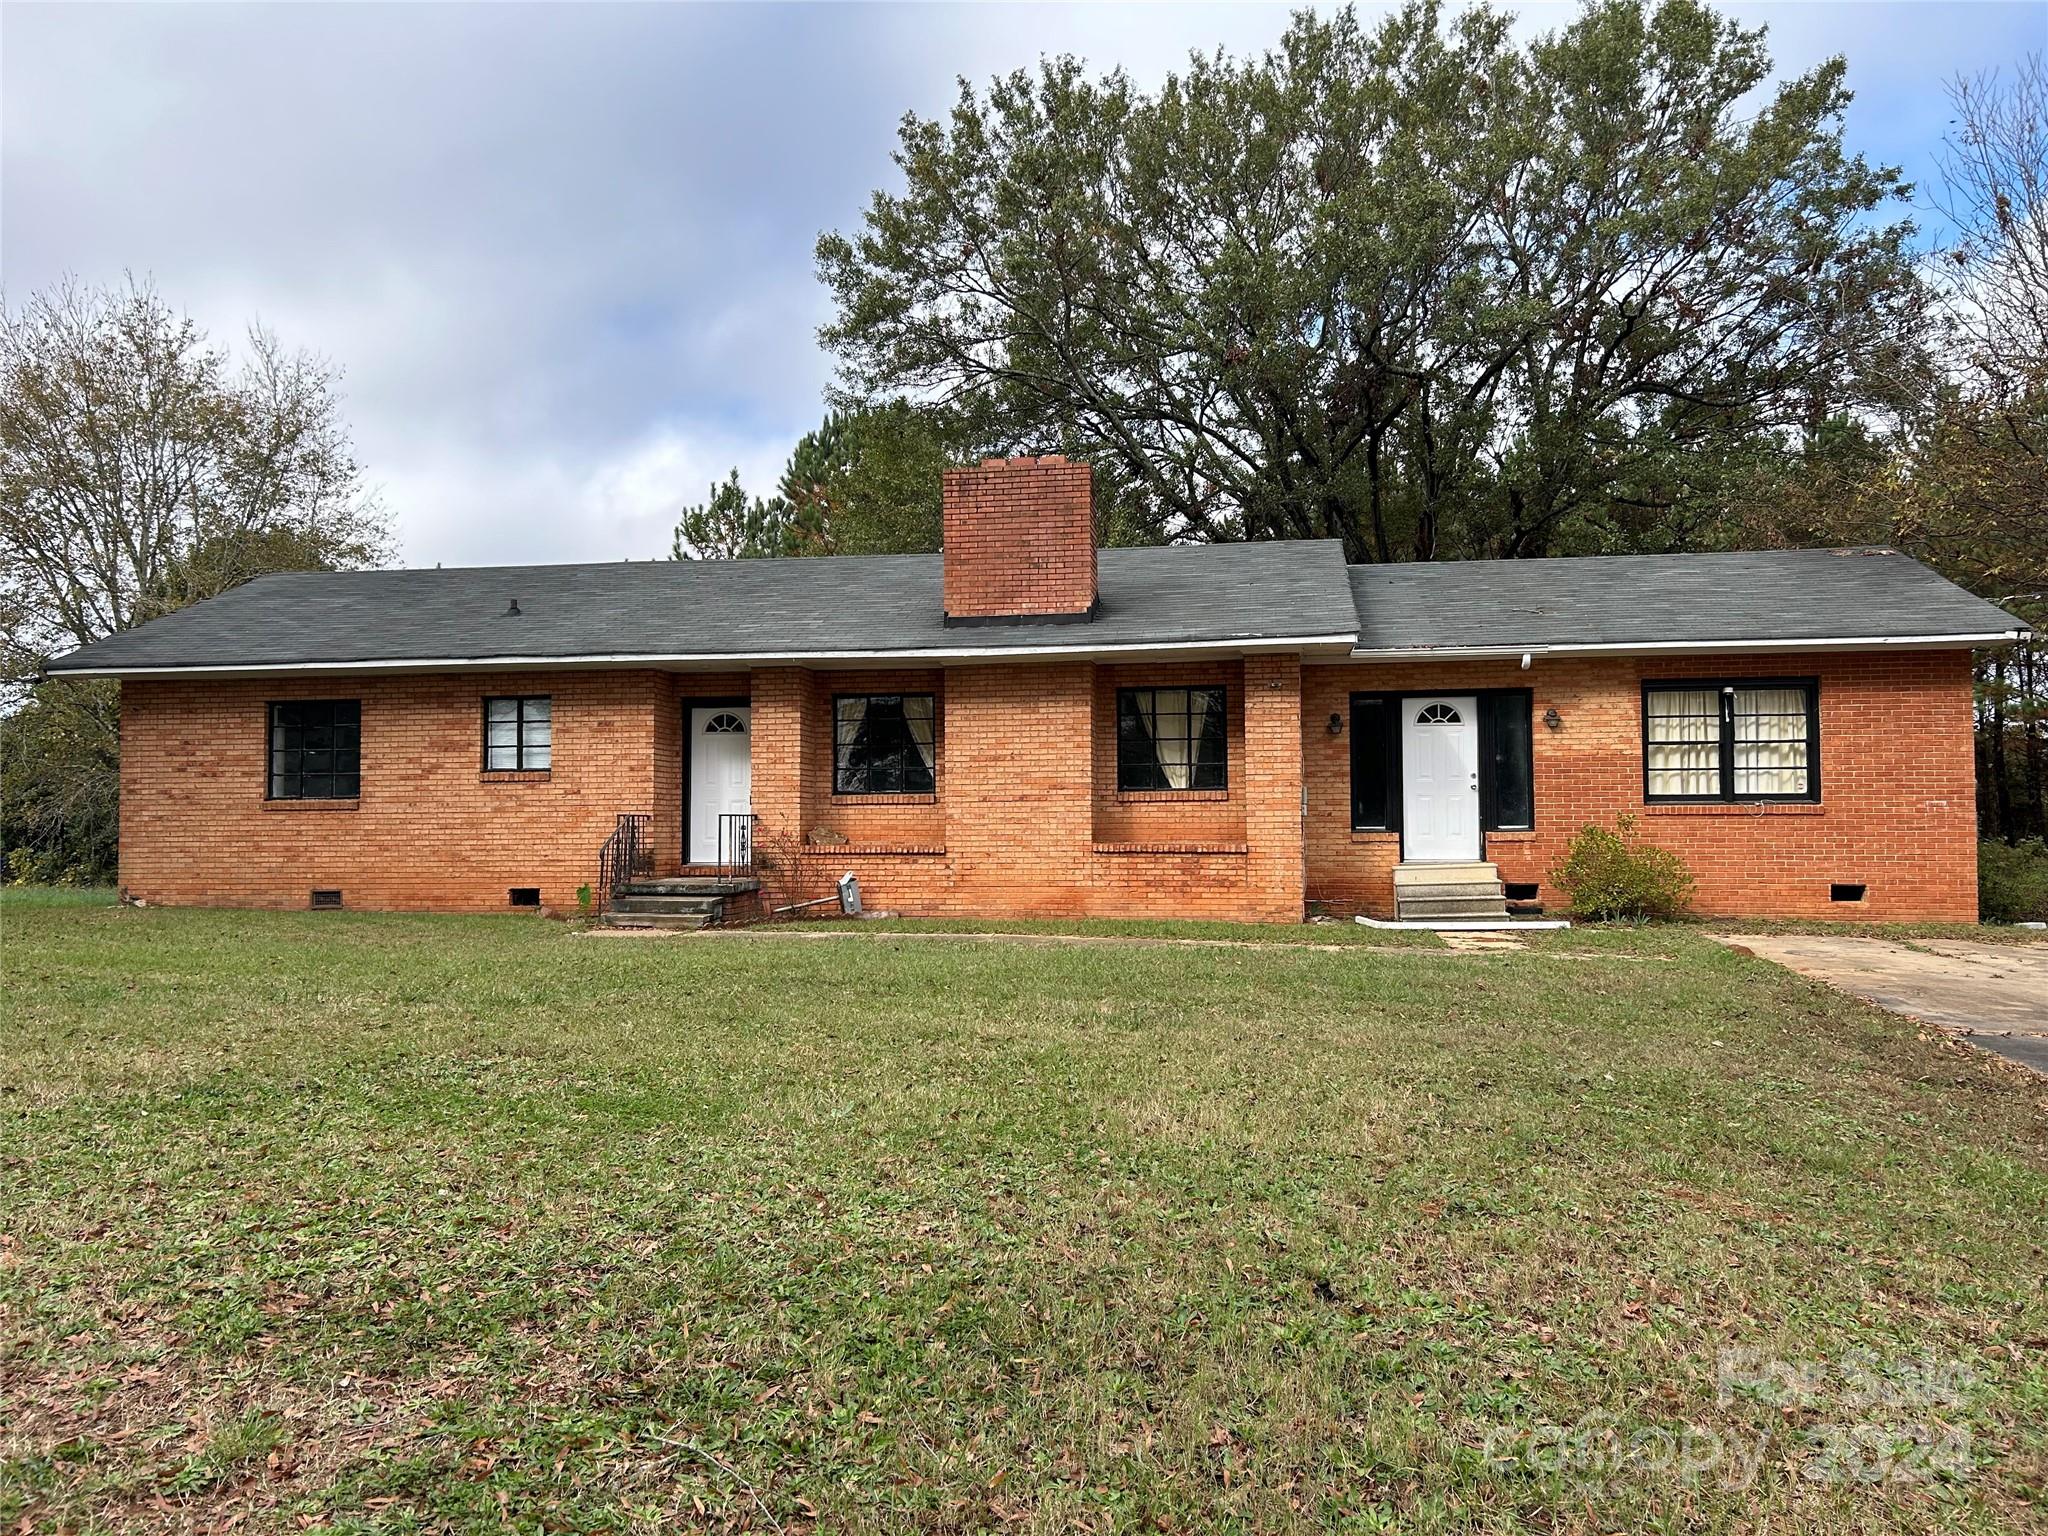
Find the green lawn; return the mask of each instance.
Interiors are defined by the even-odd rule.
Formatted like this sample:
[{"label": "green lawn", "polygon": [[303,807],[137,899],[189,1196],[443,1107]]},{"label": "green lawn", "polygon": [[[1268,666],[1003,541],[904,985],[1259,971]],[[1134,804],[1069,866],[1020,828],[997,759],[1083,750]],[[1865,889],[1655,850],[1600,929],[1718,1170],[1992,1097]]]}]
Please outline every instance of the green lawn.
[{"label": "green lawn", "polygon": [[[1555,936],[1518,955],[1458,955],[1431,948],[935,942],[918,937],[595,940],[543,920],[147,912],[9,893],[0,930],[0,1529],[59,1530],[1501,1531],[1999,1531],[2048,1521],[2048,1099],[2040,1082],[1679,929]],[[1717,1392],[1717,1358],[1748,1349],[1735,1391]]]}]

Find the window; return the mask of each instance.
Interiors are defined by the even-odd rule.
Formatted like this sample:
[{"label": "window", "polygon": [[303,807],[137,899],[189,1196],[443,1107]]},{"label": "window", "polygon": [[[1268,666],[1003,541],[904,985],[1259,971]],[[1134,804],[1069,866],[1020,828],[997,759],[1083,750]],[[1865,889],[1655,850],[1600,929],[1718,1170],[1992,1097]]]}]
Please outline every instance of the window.
[{"label": "window", "polygon": [[352,799],[358,797],[360,785],[360,701],[276,701],[269,706],[268,798],[276,800]]},{"label": "window", "polygon": [[872,695],[837,695],[834,699],[834,794],[935,794],[935,702],[932,694],[876,694]]},{"label": "window", "polygon": [[1645,796],[1650,801],[1730,801],[1819,800],[1817,684],[1811,680],[1653,683],[1644,687]]},{"label": "window", "polygon": [[1221,790],[1227,787],[1227,735],[1226,692],[1220,687],[1122,690],[1117,693],[1118,790],[1123,791]]},{"label": "window", "polygon": [[1534,826],[1532,725],[1533,693],[1529,690],[1506,690],[1479,694],[1479,745],[1481,768],[1481,826],[1486,831],[1532,830]]},{"label": "window", "polygon": [[[1483,691],[1477,694],[1478,724],[1480,826],[1487,832],[1531,830],[1534,825],[1532,720],[1534,695],[1529,689]],[[1354,831],[1397,831],[1401,829],[1403,695],[1393,694],[1353,694],[1350,701],[1351,826]],[[1460,725],[1458,708],[1438,701],[1423,706],[1416,715],[1418,725]]]},{"label": "window", "polygon": [[737,714],[729,712],[720,712],[705,723],[704,734],[745,734],[747,729],[746,724]]},{"label": "window", "polygon": [[547,696],[485,698],[484,704],[485,736],[484,768],[489,771],[549,770],[551,765],[551,698]]},{"label": "window", "polygon": [[1391,831],[1400,829],[1398,696],[1357,694],[1351,698],[1350,735],[1352,826],[1354,830]]}]

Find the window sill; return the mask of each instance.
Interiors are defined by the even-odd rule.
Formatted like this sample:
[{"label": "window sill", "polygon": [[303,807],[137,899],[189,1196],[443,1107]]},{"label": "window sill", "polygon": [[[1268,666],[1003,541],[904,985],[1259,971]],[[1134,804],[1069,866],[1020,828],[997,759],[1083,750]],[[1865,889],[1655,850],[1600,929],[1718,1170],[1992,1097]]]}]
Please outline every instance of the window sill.
[{"label": "window sill", "polygon": [[825,859],[839,857],[908,857],[943,856],[947,851],[944,845],[847,844],[807,845],[806,854]]},{"label": "window sill", "polygon": [[1486,843],[1502,842],[1507,843],[1534,842],[1538,833],[1532,828],[1485,830],[1481,835]]},{"label": "window sill", "polygon": [[1353,828],[1350,832],[1351,841],[1359,843],[1374,843],[1395,842],[1399,840],[1401,834],[1398,830],[1384,829]]},{"label": "window sill", "polygon": [[355,812],[361,803],[358,798],[331,798],[327,799],[268,799],[263,802],[264,812]]},{"label": "window sill", "polygon": [[1227,787],[1222,789],[1150,790],[1135,791],[1117,790],[1115,798],[1118,804],[1165,802],[1175,803],[1196,802],[1222,802],[1230,800],[1230,792]]},{"label": "window sill", "polygon": [[922,805],[937,804],[938,798],[937,793],[841,793],[835,792],[831,797],[834,804],[849,805],[873,804],[880,805]]},{"label": "window sill", "polygon": [[1653,803],[1645,805],[1642,813],[1649,816],[1716,816],[1731,817],[1782,816],[1816,816],[1825,814],[1825,805],[1819,802],[1798,801],[1794,802],[1733,802]]},{"label": "window sill", "polygon": [[510,783],[546,783],[551,781],[551,769],[535,770],[485,770],[480,773],[479,782],[487,784]]},{"label": "window sill", "polygon": [[1248,853],[1248,845],[1241,843],[1166,842],[1110,843],[1098,841],[1092,845],[1094,853],[1100,855],[1209,855],[1242,856]]}]

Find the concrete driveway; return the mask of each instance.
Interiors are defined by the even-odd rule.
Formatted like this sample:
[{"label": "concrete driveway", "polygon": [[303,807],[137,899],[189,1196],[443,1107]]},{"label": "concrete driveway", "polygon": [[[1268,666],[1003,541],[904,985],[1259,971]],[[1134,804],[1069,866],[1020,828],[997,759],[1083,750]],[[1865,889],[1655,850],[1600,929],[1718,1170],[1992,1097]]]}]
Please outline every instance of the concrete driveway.
[{"label": "concrete driveway", "polygon": [[2037,1071],[2048,1073],[2048,943],[2000,944],[1940,939],[1900,941],[1861,937],[1805,935],[1725,935],[1723,941],[1891,1010],[1939,1027]]}]

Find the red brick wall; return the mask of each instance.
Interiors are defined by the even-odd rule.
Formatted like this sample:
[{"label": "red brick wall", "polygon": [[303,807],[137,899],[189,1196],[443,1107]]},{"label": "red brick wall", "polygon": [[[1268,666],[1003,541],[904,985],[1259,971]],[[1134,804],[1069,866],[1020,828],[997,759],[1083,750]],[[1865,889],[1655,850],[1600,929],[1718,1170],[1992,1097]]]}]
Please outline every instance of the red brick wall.
[{"label": "red brick wall", "polygon": [[[1696,871],[1702,912],[1902,920],[1975,918],[1975,835],[1969,656],[1952,652],[1772,656],[1685,662],[1540,659],[1525,673],[1511,663],[1315,664],[1274,656],[1227,663],[975,665],[940,671],[814,672],[791,667],[703,677],[632,671],[270,681],[131,682],[123,687],[122,882],[139,898],[169,903],[303,907],[312,888],[342,888],[350,907],[504,910],[512,886],[539,886],[547,905],[570,908],[619,812],[651,811],[662,873],[679,867],[682,832],[681,710],[690,697],[752,695],[755,809],[767,831],[829,827],[851,841],[808,854],[820,879],[858,872],[870,906],[913,913],[1298,919],[1305,897],[1387,912],[1398,837],[1349,830],[1349,693],[1531,687],[1537,716],[1555,706],[1563,728],[1534,730],[1536,830],[1488,835],[1486,851],[1509,881],[1544,884],[1574,830],[1627,809]],[[1764,807],[1645,807],[1641,797],[1640,682],[1643,677],[1819,676],[1822,803]],[[1216,680],[1230,689],[1229,788],[1223,794],[1139,799],[1115,792],[1114,689]],[[831,693],[926,689],[940,695],[937,796],[846,798],[831,795]],[[357,803],[264,801],[266,703],[275,698],[360,698],[364,787]],[[554,768],[545,776],[487,775],[480,770],[482,697],[545,692],[554,698]],[[1831,881],[1866,883],[1869,898],[1853,908],[1828,902]],[[1345,735],[1327,733],[1332,712],[1347,720]]]},{"label": "red brick wall", "polygon": [[943,582],[945,615],[951,619],[1029,615],[1080,615],[1092,610],[1098,594],[1091,467],[1051,455],[1038,458],[988,459],[978,466],[947,469],[943,478]]},{"label": "red brick wall", "polygon": [[[1707,915],[1801,916],[1879,921],[1975,921],[1977,892],[1970,658],[1966,652],[1816,653],[1692,659],[1537,659],[1527,672],[1511,662],[1310,665],[1305,671],[1302,739],[1309,768],[1308,889],[1310,898],[1387,914],[1392,906],[1391,868],[1400,859],[1398,835],[1350,831],[1348,696],[1353,691],[1461,692],[1503,686],[1533,689],[1535,831],[1487,834],[1485,852],[1508,881],[1540,884],[1547,903],[1563,905],[1547,876],[1580,826],[1633,811],[1642,836],[1681,855],[1698,878],[1696,909]],[[1645,679],[1739,677],[1817,676],[1820,683],[1821,803],[1759,806],[1648,806],[1643,799],[1640,684]],[[1868,898],[1855,906],[1829,901],[1830,883],[1865,883]],[[1335,711],[1347,721],[1345,735],[1329,736],[1326,720]],[[1562,724],[1554,733],[1540,723],[1553,706]]]},{"label": "red brick wall", "polygon": [[[910,673],[759,673],[756,678],[754,802],[765,828],[828,826],[853,840],[847,845],[810,847],[806,894],[849,870],[859,875],[868,907],[920,915],[1189,916],[1295,921],[1303,911],[1298,704],[1291,658],[1283,663],[1164,664],[1109,668],[1083,663],[965,666],[935,676]],[[1220,681],[1230,690],[1229,787],[1222,795],[1124,797],[1115,792],[1114,703],[1116,687]],[[869,686],[895,691],[923,681],[942,698],[937,796],[918,803],[831,796],[830,695]],[[1246,847],[1247,816],[1272,816],[1275,806],[1293,818],[1291,845],[1283,826],[1268,856]],[[1257,739],[1270,762],[1251,757],[1247,739]],[[1259,695],[1252,694],[1251,666],[1262,666]]]},{"label": "red brick wall", "polygon": [[[1094,843],[1102,844],[1191,845],[1241,847],[1245,844],[1244,733],[1245,709],[1243,664],[1236,662],[1096,666],[1093,708]],[[1227,733],[1226,788],[1219,791],[1124,792],[1117,786],[1117,694],[1119,689],[1219,685],[1226,689]]]},{"label": "red brick wall", "polygon": [[[943,845],[945,834],[941,797],[945,793],[947,768],[945,675],[939,669],[838,671],[813,673],[809,706],[814,712],[814,728],[806,733],[803,772],[804,831],[824,829],[847,839],[849,845],[894,849]],[[836,694],[927,693],[934,695],[934,775],[938,791],[930,795],[841,795],[834,793],[834,760],[833,699]]]},{"label": "red brick wall", "polygon": [[[120,879],[131,894],[147,901],[180,904],[303,908],[313,888],[339,888],[350,908],[506,911],[509,888],[538,886],[547,905],[573,910],[577,886],[595,879],[597,852],[621,813],[654,810],[661,724],[675,680],[653,671],[220,681],[129,681],[122,694]],[[266,801],[267,702],[305,698],[361,700],[362,795],[356,801]],[[488,774],[481,771],[481,699],[493,694],[549,694],[553,702],[553,768],[545,774]]]}]

